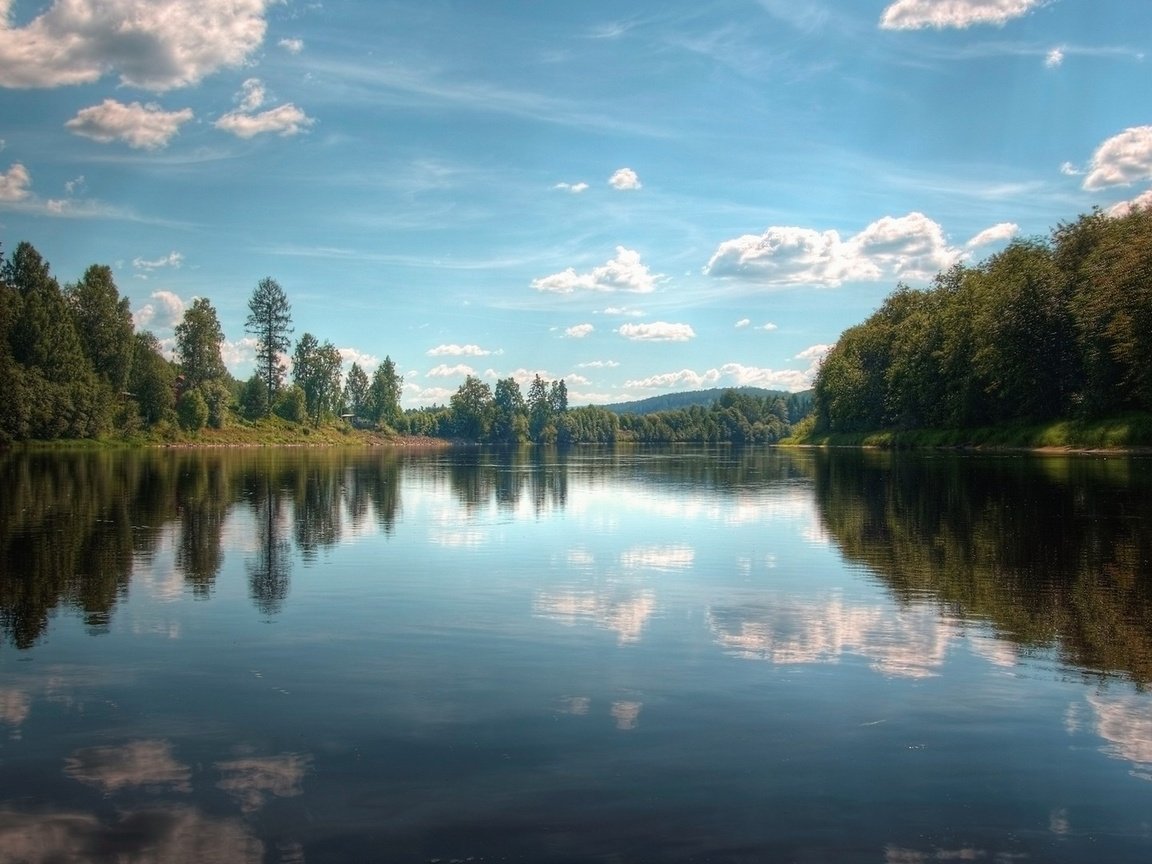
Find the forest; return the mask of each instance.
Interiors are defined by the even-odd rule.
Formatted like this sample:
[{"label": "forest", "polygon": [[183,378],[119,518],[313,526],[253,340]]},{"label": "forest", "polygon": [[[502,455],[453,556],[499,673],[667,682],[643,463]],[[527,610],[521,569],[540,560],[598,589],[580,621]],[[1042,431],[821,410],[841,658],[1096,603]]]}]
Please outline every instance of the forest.
[{"label": "forest", "polygon": [[307,430],[323,426],[375,431],[386,437],[419,436],[498,444],[554,444],[639,442],[777,442],[809,409],[809,395],[723,391],[712,403],[643,414],[620,414],[595,405],[570,408],[564,379],[545,381],[537,374],[525,394],[512,376],[493,386],[469,375],[445,405],[405,410],[400,407],[403,379],[389,355],[370,375],[356,362],[344,373],[342,354],[333,343],[304,331],[295,340],[290,301],[274,278],[261,279],[252,292],[244,331],[256,341],[255,371],[247,381],[235,380],[222,361],[224,334],[210,299],[196,298],[175,328],[175,345],[170,357],[152,332],[136,330],[128,300],[121,295],[108,265],[91,265],[77,282],[61,285],[40,253],[28,242],[20,242],[0,267],[0,442],[112,439],[148,442],[195,441],[201,430],[241,425],[258,430],[285,423]]},{"label": "forest", "polygon": [[815,432],[845,433],[883,430],[964,429],[1067,419],[1092,420],[1134,412],[1152,412],[1152,210],[1135,208],[1124,215],[1111,215],[1098,210],[1056,227],[1050,237],[1017,240],[979,264],[958,263],[921,291],[900,285],[866,321],[845,331],[822,363],[814,385]]}]

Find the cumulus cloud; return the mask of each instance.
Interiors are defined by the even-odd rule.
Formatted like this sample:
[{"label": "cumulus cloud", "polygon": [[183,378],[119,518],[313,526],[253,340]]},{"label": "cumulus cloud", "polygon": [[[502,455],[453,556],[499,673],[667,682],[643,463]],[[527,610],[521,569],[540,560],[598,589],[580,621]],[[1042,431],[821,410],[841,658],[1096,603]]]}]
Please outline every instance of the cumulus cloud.
[{"label": "cumulus cloud", "polygon": [[640,309],[632,307],[607,307],[598,314],[614,316],[633,317],[642,317],[645,313]]},{"label": "cumulus cloud", "polygon": [[593,325],[589,323],[583,323],[567,328],[563,334],[567,338],[581,339],[591,334],[595,329]]},{"label": "cumulus cloud", "polygon": [[245,112],[253,112],[264,104],[266,97],[266,90],[262,81],[256,78],[249,78],[243,82],[240,93],[236,97],[239,104],[239,110]]},{"label": "cumulus cloud", "polygon": [[559,190],[567,191],[576,194],[582,193],[589,188],[589,184],[585,182],[569,183],[565,182],[561,182],[556,184],[553,188]]},{"label": "cumulus cloud", "polygon": [[979,24],[1003,25],[1009,20],[1020,17],[1043,4],[1047,0],[896,0],[883,11],[880,26],[884,29],[902,30],[930,28],[965,28]]},{"label": "cumulus cloud", "polygon": [[293,54],[300,54],[304,47],[304,43],[302,39],[296,38],[284,38],[279,40],[278,45],[287,52]]},{"label": "cumulus cloud", "polygon": [[82,109],[71,119],[65,123],[65,127],[75,134],[102,143],[110,143],[119,139],[135,149],[155,150],[164,148],[177,133],[182,125],[193,119],[193,111],[188,108],[169,112],[152,103],[144,104],[137,102],[125,104],[113,99],[106,99],[101,104]]},{"label": "cumulus cloud", "polygon": [[1066,176],[1080,176],[1083,172],[1072,163],[1066,160],[1060,167],[1060,172]]},{"label": "cumulus cloud", "polygon": [[1045,66],[1050,69],[1060,67],[1065,59],[1064,51],[1060,48],[1052,48],[1047,54],[1045,60]]},{"label": "cumulus cloud", "polygon": [[338,350],[343,360],[343,364],[349,366],[354,363],[359,365],[363,369],[374,368],[380,364],[380,359],[375,355],[350,347],[338,348]]},{"label": "cumulus cloud", "polygon": [[0,86],[11,88],[37,88],[94,83],[110,72],[117,71],[122,84],[157,92],[194,84],[218,69],[242,65],[263,41],[266,29],[265,10],[277,0],[57,0],[25,25],[11,26],[11,0],[0,4]]},{"label": "cumulus cloud", "polygon": [[626,381],[624,387],[629,388],[655,390],[678,388],[701,389],[720,385],[737,387],[751,386],[795,392],[811,387],[813,370],[784,370],[747,366],[737,363],[728,363],[719,367],[700,372],[689,369],[653,375],[646,378]]},{"label": "cumulus cloud", "polygon": [[642,186],[637,174],[633,169],[625,167],[617,170],[612,174],[608,181],[611,186],[618,190],[640,190]]},{"label": "cumulus cloud", "polygon": [[665,341],[680,342],[688,341],[694,338],[696,334],[691,326],[687,324],[658,321],[657,322],[633,324],[624,324],[616,331],[623,337],[632,341],[638,341],[661,342]]},{"label": "cumulus cloud", "polygon": [[610,360],[605,361],[597,360],[577,364],[577,368],[616,368],[620,366],[619,362]]},{"label": "cumulus cloud", "polygon": [[[248,336],[235,341],[225,340],[221,345],[221,358],[226,366],[233,369],[252,363],[255,359],[259,341],[254,337]],[[290,368],[290,358],[285,358]]]},{"label": "cumulus cloud", "polygon": [[139,329],[151,325],[164,328],[175,326],[182,317],[186,306],[185,302],[175,293],[168,291],[155,291],[150,296],[151,302],[146,304],[135,312],[133,316],[135,326]]},{"label": "cumulus cloud", "polygon": [[1108,215],[1115,217],[1120,217],[1128,215],[1134,211],[1148,209],[1152,208],[1152,189],[1149,189],[1132,199],[1114,204],[1107,211]]},{"label": "cumulus cloud", "polygon": [[315,120],[307,116],[304,111],[290,102],[278,107],[254,114],[240,110],[226,114],[218,119],[213,126],[217,128],[235,135],[240,138],[247,139],[266,133],[276,133],[283,137],[293,136],[302,132],[314,124]]},{"label": "cumulus cloud", "polygon": [[755,329],[767,332],[771,332],[778,329],[778,325],[772,322],[766,322],[766,323],[755,328]]},{"label": "cumulus cloud", "polygon": [[31,175],[22,163],[13,163],[6,172],[0,174],[0,202],[17,202],[25,199],[30,195]]},{"label": "cumulus cloud", "polygon": [[829,344],[816,344],[805,349],[797,354],[794,359],[807,360],[814,366],[819,364],[834,346]]},{"label": "cumulus cloud", "polygon": [[459,364],[454,366],[450,366],[446,364],[440,364],[427,372],[427,377],[465,377],[475,374],[475,370],[471,367],[465,364]]},{"label": "cumulus cloud", "polygon": [[1018,233],[1019,227],[1016,223],[1004,222],[985,229],[974,236],[965,244],[965,248],[972,249],[1005,241],[1010,239]]},{"label": "cumulus cloud", "polygon": [[177,251],[172,251],[167,255],[157,259],[150,260],[139,257],[134,258],[132,263],[135,269],[149,272],[164,268],[169,268],[178,269],[182,267],[184,259],[183,254]]},{"label": "cumulus cloud", "polygon": [[568,294],[583,291],[612,293],[617,292],[648,293],[654,291],[659,274],[652,274],[648,266],[642,263],[639,252],[618,245],[615,258],[585,273],[578,273],[570,267],[561,272],[533,280],[530,286],[536,290],[547,293]]},{"label": "cumulus cloud", "polygon": [[497,353],[474,344],[461,345],[453,344],[443,344],[430,349],[426,352],[427,356],[471,356],[476,357],[487,356]]},{"label": "cumulus cloud", "polygon": [[736,277],[771,285],[822,285],[835,287],[847,281],[876,281],[884,278],[927,279],[952,265],[962,254],[960,250],[950,247],[940,225],[917,211],[901,217],[884,216],[845,241],[836,230],[818,231],[810,228],[774,225],[760,235],[744,235],[721,243],[705,268],[705,274],[720,277]]},{"label": "cumulus cloud", "polygon": [[747,318],[743,318],[736,322],[735,327],[737,329],[743,329],[747,328],[751,325],[751,321]]},{"label": "cumulus cloud", "polygon": [[1152,125],[1131,127],[1103,142],[1093,155],[1089,171],[1082,184],[1084,190],[1094,190],[1117,185],[1129,185],[1137,180],[1152,179]]}]

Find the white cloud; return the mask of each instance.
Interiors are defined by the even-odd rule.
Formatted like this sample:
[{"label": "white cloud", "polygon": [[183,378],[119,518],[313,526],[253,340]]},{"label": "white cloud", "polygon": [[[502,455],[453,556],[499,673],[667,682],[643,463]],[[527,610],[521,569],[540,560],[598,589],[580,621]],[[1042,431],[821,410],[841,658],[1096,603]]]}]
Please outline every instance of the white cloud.
[{"label": "white cloud", "polygon": [[795,355],[795,359],[808,360],[813,366],[817,366],[834,346],[829,344],[817,344],[807,348]]},{"label": "white cloud", "polygon": [[597,360],[577,364],[577,368],[616,368],[620,366],[619,362],[610,360],[606,361]]},{"label": "white cloud", "polygon": [[589,184],[585,182],[569,183],[565,182],[561,182],[556,184],[553,188],[559,190],[567,191],[576,194],[582,193],[589,188]]},{"label": "white cloud", "polygon": [[1137,180],[1152,179],[1152,126],[1131,127],[1108,139],[1099,146],[1092,158],[1090,170],[1082,185],[1085,190],[1094,190],[1116,185],[1129,185]]},{"label": "white cloud", "polygon": [[0,86],[12,88],[52,87],[94,83],[115,69],[122,84],[158,92],[193,84],[221,68],[242,65],[262,42],[266,31],[265,10],[277,0],[54,0],[50,7],[23,26],[13,27],[9,19],[13,0],[3,0],[0,11]]},{"label": "white cloud", "polygon": [[296,38],[284,38],[279,40],[278,45],[291,54],[300,54],[304,47],[304,43],[302,39]]},{"label": "white cloud", "polygon": [[598,314],[627,317],[641,317],[645,314],[643,310],[632,307],[607,307]]},{"label": "white cloud", "polygon": [[1066,161],[1060,167],[1060,172],[1066,176],[1080,176],[1083,172],[1072,163],[1067,161]]},{"label": "white cloud", "polygon": [[681,323],[657,322],[634,324],[624,324],[616,331],[625,338],[634,341],[665,341],[682,342],[691,340],[696,334],[690,325]]},{"label": "white cloud", "polygon": [[257,348],[257,341],[255,337],[248,336],[235,341],[225,340],[221,345],[221,358],[226,366],[232,369],[252,363],[255,359]]},{"label": "white cloud", "polygon": [[748,327],[752,324],[749,318],[743,318],[736,322],[735,327],[737,329],[743,329]]},{"label": "white cloud", "polygon": [[763,235],[745,235],[721,243],[705,268],[705,274],[721,277],[738,277],[769,285],[812,285],[837,286],[847,281],[876,281],[884,278],[927,279],[952,265],[961,255],[960,251],[949,246],[940,225],[917,211],[901,217],[884,217],[872,223],[862,231],[844,241],[836,230],[820,232],[809,228],[773,225]]},{"label": "white cloud", "polygon": [[363,370],[373,369],[381,363],[380,359],[376,356],[352,347],[338,348],[338,350],[343,360],[344,365],[350,366],[354,363],[358,364]]},{"label": "white cloud", "polygon": [[1009,240],[1018,233],[1019,227],[1016,223],[1004,222],[985,229],[974,236],[965,244],[965,248],[970,250],[984,246]]},{"label": "white cloud", "polygon": [[236,97],[239,104],[239,110],[245,112],[253,112],[264,104],[266,97],[266,92],[263,82],[256,78],[249,78],[243,82],[241,91]]},{"label": "white cloud", "polygon": [[1002,25],[1009,20],[1020,17],[1043,4],[1047,0],[896,0],[883,11],[880,28],[897,30],[931,28],[964,28],[979,24],[989,24]]},{"label": "white cloud", "polygon": [[184,257],[182,253],[176,251],[172,251],[166,256],[152,260],[147,260],[140,257],[133,259],[133,267],[138,270],[149,272],[159,269],[166,268],[180,269],[183,265]]},{"label": "white cloud", "polygon": [[30,195],[31,175],[22,163],[13,163],[6,172],[0,174],[0,202],[16,202],[24,200]]},{"label": "white cloud", "polygon": [[1107,212],[1109,216],[1120,217],[1128,215],[1135,210],[1139,210],[1152,209],[1152,189],[1147,189],[1135,198],[1117,203],[1108,208]]},{"label": "white cloud", "polygon": [[652,274],[647,265],[642,263],[639,252],[618,245],[616,249],[616,257],[586,273],[578,274],[571,266],[562,272],[532,280],[531,287],[538,291],[550,293],[568,294],[580,291],[649,293],[654,291],[659,274]]},{"label": "white cloud", "polygon": [[471,367],[465,364],[459,364],[454,366],[450,366],[446,364],[441,364],[427,371],[427,377],[465,377],[475,374],[475,370]]},{"label": "white cloud", "polygon": [[1050,69],[1057,68],[1062,65],[1065,56],[1064,51],[1060,48],[1052,48],[1047,54],[1045,60],[1045,66]]},{"label": "white cloud", "polygon": [[778,325],[772,322],[766,322],[766,323],[755,328],[755,329],[767,332],[771,332],[778,329]]},{"label": "white cloud", "polygon": [[492,355],[494,353],[501,353],[491,351],[474,344],[461,345],[453,344],[443,344],[430,349],[426,353],[427,356],[468,356],[479,357]]},{"label": "white cloud", "polygon": [[629,380],[624,383],[624,387],[648,390],[663,390],[675,388],[703,389],[719,386],[750,386],[794,392],[810,388],[815,374],[815,368],[822,353],[817,354],[815,348],[822,348],[826,352],[828,346],[814,346],[797,357],[812,360],[811,367],[806,370],[776,370],[730,363],[701,372],[689,369],[653,375],[646,378]]},{"label": "white cloud", "polygon": [[617,170],[611,176],[608,181],[611,186],[618,190],[640,190],[642,186],[637,174],[633,169],[625,167]]},{"label": "white cloud", "polygon": [[163,328],[173,327],[182,318],[186,305],[184,301],[175,293],[167,291],[152,292],[150,299],[156,302],[146,304],[135,312],[133,317],[136,328],[142,328],[150,324]]},{"label": "white cloud", "polygon": [[307,116],[304,111],[293,104],[289,103],[260,113],[252,114],[241,111],[232,112],[221,117],[213,124],[216,128],[229,132],[243,139],[248,139],[260,134],[276,133],[284,137],[299,134],[314,124],[315,120]]},{"label": "white cloud", "polygon": [[593,325],[589,323],[583,323],[567,328],[564,333],[564,337],[569,338],[581,339],[591,334],[595,329]]},{"label": "white cloud", "polygon": [[135,102],[124,104],[112,99],[106,99],[101,104],[82,109],[71,119],[65,123],[65,127],[77,135],[103,143],[109,143],[120,139],[134,149],[156,150],[164,148],[177,133],[182,125],[193,119],[194,112],[189,108],[169,112],[162,110],[158,105]]}]

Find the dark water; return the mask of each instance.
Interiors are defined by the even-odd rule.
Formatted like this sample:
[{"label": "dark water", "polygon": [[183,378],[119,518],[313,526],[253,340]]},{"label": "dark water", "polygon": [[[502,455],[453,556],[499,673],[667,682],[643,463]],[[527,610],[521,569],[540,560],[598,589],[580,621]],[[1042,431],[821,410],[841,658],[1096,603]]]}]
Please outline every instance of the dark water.
[{"label": "dark water", "polygon": [[681,862],[1149,862],[1152,845],[1152,459],[915,457],[769,450],[663,450],[431,453],[276,451],[0,455],[0,862]]}]

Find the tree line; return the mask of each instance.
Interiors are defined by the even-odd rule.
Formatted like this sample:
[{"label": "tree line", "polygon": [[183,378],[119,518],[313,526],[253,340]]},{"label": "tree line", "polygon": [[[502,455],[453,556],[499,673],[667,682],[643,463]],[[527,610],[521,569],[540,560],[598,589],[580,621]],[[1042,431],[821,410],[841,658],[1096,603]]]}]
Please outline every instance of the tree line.
[{"label": "tree line", "polygon": [[469,374],[446,404],[405,411],[400,407],[403,379],[389,356],[370,374],[356,362],[345,375],[343,356],[334,344],[306,331],[293,340],[292,304],[274,278],[260,279],[249,300],[245,330],[255,341],[255,371],[245,382],[234,379],[223,362],[224,333],[211,300],[196,297],[175,327],[172,357],[167,357],[154,333],[136,329],[127,298],[120,295],[109,266],[91,265],[79,281],[61,286],[40,254],[30,243],[20,242],[0,268],[0,441],[79,439],[142,434],[163,438],[275,416],[298,424],[346,423],[391,434],[419,435],[498,444],[540,444],[611,443],[617,441],[776,442],[807,409],[805,397],[724,392],[710,407],[697,406],[642,415],[621,415],[597,406],[571,408],[564,379],[546,381],[537,374],[524,394],[513,376],[497,381],[494,387]]},{"label": "tree line", "polygon": [[961,429],[1016,422],[1041,422],[1060,419],[1097,419],[1131,411],[1152,412],[1152,208],[1115,216],[1097,210],[1055,228],[1049,237],[1020,240],[978,264],[961,263],[942,273],[923,291],[900,285],[870,318],[844,332],[821,365],[814,385],[815,431],[858,432],[886,429]]}]

